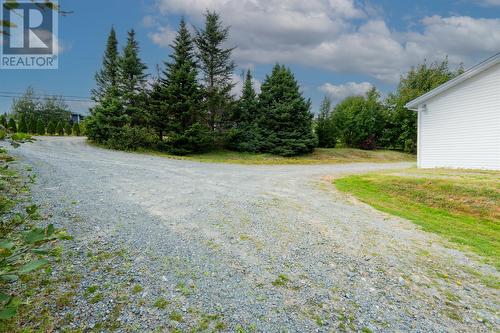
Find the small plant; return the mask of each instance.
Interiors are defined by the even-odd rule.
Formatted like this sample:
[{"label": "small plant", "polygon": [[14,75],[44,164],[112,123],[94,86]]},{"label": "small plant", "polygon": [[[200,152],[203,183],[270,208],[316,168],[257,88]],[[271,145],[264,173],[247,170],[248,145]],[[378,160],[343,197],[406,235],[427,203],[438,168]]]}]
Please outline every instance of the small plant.
[{"label": "small plant", "polygon": [[273,286],[278,287],[283,287],[287,285],[290,281],[290,280],[286,275],[282,274],[280,274],[272,283]]},{"label": "small plant", "polygon": [[164,309],[171,303],[163,297],[159,297],[154,303],[154,306],[160,309]]},{"label": "small plant", "polygon": [[101,293],[98,293],[94,294],[92,298],[88,301],[93,304],[100,302],[103,298],[103,294]]},{"label": "small plant", "polygon": [[85,291],[85,296],[88,296],[93,294],[98,290],[98,286],[96,285],[91,285],[93,286],[89,286]]},{"label": "small plant", "polygon": [[170,313],[169,318],[170,320],[178,322],[182,322],[184,321],[182,315],[179,313],[175,311],[174,311]]},{"label": "small plant", "polygon": [[140,285],[134,285],[133,289],[132,287],[132,292],[135,294],[142,292],[145,289]]}]

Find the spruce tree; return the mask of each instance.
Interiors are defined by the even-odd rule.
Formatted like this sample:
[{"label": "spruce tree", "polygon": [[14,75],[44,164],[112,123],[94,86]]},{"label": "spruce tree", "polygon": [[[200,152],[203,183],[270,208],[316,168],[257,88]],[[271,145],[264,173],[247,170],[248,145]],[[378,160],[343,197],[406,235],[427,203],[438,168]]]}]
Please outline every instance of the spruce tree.
[{"label": "spruce tree", "polygon": [[19,117],[19,121],[18,132],[23,133],[27,133],[28,131],[27,127],[26,116],[23,114],[22,113]]},{"label": "spruce tree", "polygon": [[145,89],[147,74],[144,73],[147,67],[140,58],[139,54],[140,50],[139,45],[135,37],[135,32],[132,28],[128,33],[127,43],[123,50],[122,56],[120,60],[120,73],[119,94],[125,104],[125,113],[130,117],[131,125],[145,125],[148,116],[145,113],[145,106],[146,98]]},{"label": "spruce tree", "polygon": [[78,123],[74,123],[72,129],[72,133],[70,133],[74,136],[80,136],[80,127]]},{"label": "spruce tree", "polygon": [[106,95],[110,93],[116,93],[116,89],[118,84],[118,70],[119,62],[118,43],[115,30],[112,26],[107,42],[107,45],[103,59],[101,70],[95,75],[95,78],[97,87],[92,90],[92,97],[97,103]]},{"label": "spruce tree", "polygon": [[8,115],[4,114],[2,115],[1,115],[0,119],[0,123],[6,130],[8,127],[8,123],[7,116]]},{"label": "spruce tree", "polygon": [[55,125],[54,121],[49,121],[48,125],[47,126],[47,133],[48,135],[52,135],[56,134],[56,123]]},{"label": "spruce tree", "polygon": [[57,135],[62,136],[64,136],[64,127],[62,123],[60,122],[58,122],[56,126],[56,131]]},{"label": "spruce tree", "polygon": [[231,59],[233,48],[224,48],[223,45],[227,40],[229,36],[229,27],[223,27],[220,17],[217,13],[208,11],[205,15],[205,26],[203,30],[196,30],[196,43],[198,51],[199,66],[203,75],[204,89],[206,104],[206,108],[208,115],[208,124],[213,131],[217,130],[221,131],[228,126],[233,99],[231,95],[231,90],[234,86],[231,77],[235,68],[235,64]]},{"label": "spruce tree", "polygon": [[267,76],[261,88],[261,93],[259,97],[259,107],[262,114],[259,123],[263,138],[261,151],[284,156],[291,156],[313,152],[317,142],[312,130],[312,122],[313,116],[310,110],[310,101],[306,101],[300,92],[299,86],[290,70],[283,66],[277,64],[274,68],[271,75]]},{"label": "spruce tree", "polygon": [[235,127],[230,133],[229,138],[229,148],[241,151],[246,151],[255,152],[259,150],[260,146],[260,135],[258,125],[258,99],[252,82],[253,78],[249,69],[246,74],[241,97],[238,102],[233,115],[233,120]]},{"label": "spruce tree", "polygon": [[29,118],[28,125],[28,132],[31,134],[36,134],[37,132],[37,123],[35,115],[31,115]]},{"label": "spruce tree", "polygon": [[11,117],[9,120],[8,125],[8,129],[12,132],[17,132],[17,125],[15,119]]},{"label": "spruce tree", "polygon": [[69,135],[67,136],[71,135],[72,131],[72,127],[70,123],[68,121],[64,127],[64,135]]},{"label": "spruce tree", "polygon": [[44,135],[46,134],[46,130],[45,125],[42,119],[40,117],[37,121],[36,130],[36,134],[40,135]]},{"label": "spruce tree", "polygon": [[162,78],[159,83],[159,96],[164,102],[160,109],[164,111],[162,122],[163,125],[167,120],[166,129],[169,133],[171,138],[170,147],[171,152],[179,154],[184,154],[201,151],[205,150],[210,140],[208,129],[203,122],[203,116],[201,106],[202,97],[197,80],[198,74],[194,52],[194,44],[191,36],[186,26],[184,19],[182,18],[176,38],[171,46],[173,49],[170,62],[165,63],[166,67]]},{"label": "spruce tree", "polygon": [[331,116],[332,106],[331,100],[325,96],[322,102],[319,113],[316,120],[316,133],[318,140],[318,147],[325,148],[335,148],[337,141],[337,131],[334,123]]}]

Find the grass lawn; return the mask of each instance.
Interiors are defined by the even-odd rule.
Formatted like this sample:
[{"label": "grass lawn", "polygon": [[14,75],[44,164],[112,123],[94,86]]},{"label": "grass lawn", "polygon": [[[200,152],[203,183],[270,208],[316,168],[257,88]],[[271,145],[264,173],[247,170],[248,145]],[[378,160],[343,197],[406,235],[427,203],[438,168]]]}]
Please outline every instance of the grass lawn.
[{"label": "grass lawn", "polygon": [[484,257],[487,262],[494,265],[497,269],[500,268],[500,172],[452,170],[439,169],[433,170],[408,169],[408,170],[349,176],[335,180],[334,183],[339,190],[353,194],[362,201],[379,210],[408,219],[421,226],[423,230],[433,232],[443,236],[450,241],[464,246]]},{"label": "grass lawn", "polygon": [[344,148],[336,148],[332,149],[316,149],[312,154],[296,157],[284,157],[267,154],[263,154],[245,153],[222,150],[201,154],[197,154],[185,156],[175,156],[164,153],[153,151],[143,151],[143,153],[170,158],[204,162],[263,165],[282,164],[334,164],[339,163],[372,162],[378,163],[391,162],[415,161],[415,156],[399,152],[386,150],[368,151],[356,149]]}]

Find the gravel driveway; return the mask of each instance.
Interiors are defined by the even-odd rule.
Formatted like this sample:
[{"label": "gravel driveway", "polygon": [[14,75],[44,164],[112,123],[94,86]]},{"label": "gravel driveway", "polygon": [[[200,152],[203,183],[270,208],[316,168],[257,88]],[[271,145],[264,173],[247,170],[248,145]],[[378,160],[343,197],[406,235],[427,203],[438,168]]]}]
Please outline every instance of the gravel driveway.
[{"label": "gravel driveway", "polygon": [[455,249],[437,236],[422,232],[410,222],[378,212],[335,191],[329,180],[339,175],[374,170],[406,167],[410,164],[369,164],[294,166],[251,166],[199,163],[105,150],[86,145],[82,138],[44,138],[34,143],[23,145],[14,151],[21,164],[30,164],[37,175],[37,181],[32,190],[34,201],[40,204],[42,212],[50,213],[49,221],[68,230],[75,240],[65,243],[64,263],[53,272],[54,276],[65,276],[69,283],[61,285],[59,292],[77,288],[69,305],[58,306],[59,328],[123,332],[170,331],[305,332],[355,331],[366,332],[477,332],[498,331],[499,292],[482,283],[487,279],[498,279],[498,271]]}]

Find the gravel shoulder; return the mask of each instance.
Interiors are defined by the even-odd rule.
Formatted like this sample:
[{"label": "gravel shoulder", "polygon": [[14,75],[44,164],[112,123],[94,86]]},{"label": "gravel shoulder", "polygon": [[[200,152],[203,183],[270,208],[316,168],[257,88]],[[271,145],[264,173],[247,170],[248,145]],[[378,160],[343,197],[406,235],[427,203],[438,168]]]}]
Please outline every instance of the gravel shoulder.
[{"label": "gravel shoulder", "polygon": [[76,239],[65,244],[66,264],[55,270],[53,274],[78,276],[74,298],[71,303],[56,310],[60,329],[130,332],[159,331],[178,331],[313,332],[346,331],[382,332],[491,332],[500,330],[498,289],[490,288],[485,281],[498,279],[498,272],[469,253],[460,252],[439,237],[421,231],[410,222],[378,212],[336,191],[329,180],[340,175],[383,169],[407,168],[409,163],[288,166],[252,166],[200,163],[106,150],[87,145],[82,138],[43,138],[12,151],[21,165],[30,164],[37,175],[37,181],[32,190],[34,202],[40,204],[42,212],[50,212],[49,222],[66,229]]}]

